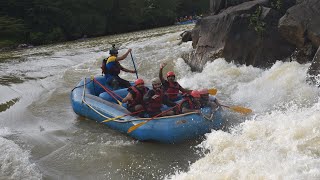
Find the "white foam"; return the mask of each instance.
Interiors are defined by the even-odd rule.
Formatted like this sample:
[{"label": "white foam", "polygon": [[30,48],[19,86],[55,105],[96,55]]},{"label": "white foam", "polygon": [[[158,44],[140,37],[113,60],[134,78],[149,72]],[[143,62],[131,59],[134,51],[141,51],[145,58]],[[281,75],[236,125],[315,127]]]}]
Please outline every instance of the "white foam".
[{"label": "white foam", "polygon": [[[210,63],[209,62],[201,73],[188,73],[180,81],[182,85],[191,88],[214,87],[218,87],[218,98],[223,96],[230,102],[237,104],[248,106],[253,109],[255,114],[248,120],[231,130],[231,133],[220,131],[214,131],[208,134],[206,140],[199,145],[205,151],[210,150],[204,157],[192,164],[187,172],[177,172],[173,175],[166,178],[171,179],[274,179],[320,179],[320,114],[319,89],[306,83],[306,71],[309,64],[299,64],[295,62],[278,62],[269,69],[263,70],[262,69],[244,66],[237,66],[232,63],[227,63],[222,58]],[[181,61],[177,64],[181,67]]]},{"label": "white foam", "polygon": [[320,143],[320,104],[318,103],[311,108],[305,108],[299,109],[295,107],[289,109],[284,112],[280,111],[274,111],[269,114],[261,116],[257,116],[254,120],[245,122],[235,129],[230,133],[219,131],[213,132],[207,135],[207,139],[199,146],[210,151],[206,156],[190,166],[189,172],[182,172],[170,177],[170,179],[265,179],[320,179],[320,160],[319,155]]},{"label": "white foam", "polygon": [[[2,137],[0,137],[0,145],[1,143],[0,150],[0,160],[1,164],[0,168],[0,179],[5,179],[26,180],[30,179],[31,180],[42,179],[42,176],[40,172],[37,168],[35,164],[30,162],[29,160],[30,154],[30,152],[23,150],[16,144],[12,141],[9,140]],[[6,128],[4,129],[0,129],[0,135],[2,136],[6,136],[11,134],[10,130]]]}]

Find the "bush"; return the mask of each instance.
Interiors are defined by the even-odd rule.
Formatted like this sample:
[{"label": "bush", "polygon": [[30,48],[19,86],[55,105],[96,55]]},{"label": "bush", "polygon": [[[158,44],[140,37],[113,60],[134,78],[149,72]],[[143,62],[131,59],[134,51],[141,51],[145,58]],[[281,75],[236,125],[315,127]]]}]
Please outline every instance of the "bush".
[{"label": "bush", "polygon": [[29,36],[31,44],[37,45],[44,44],[45,42],[45,36],[43,32],[31,32],[30,34],[30,38]]}]

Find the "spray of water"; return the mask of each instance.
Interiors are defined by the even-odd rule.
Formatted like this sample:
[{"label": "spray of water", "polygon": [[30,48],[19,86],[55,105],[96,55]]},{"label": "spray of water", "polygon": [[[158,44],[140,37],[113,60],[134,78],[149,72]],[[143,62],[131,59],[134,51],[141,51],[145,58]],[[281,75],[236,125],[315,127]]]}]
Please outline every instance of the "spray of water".
[{"label": "spray of water", "polygon": [[[308,64],[302,65],[295,62],[277,62],[269,69],[261,69],[243,66],[237,66],[232,63],[227,63],[222,59],[218,59],[213,62],[207,64],[202,73],[195,73],[189,72],[179,81],[184,85],[191,88],[210,87],[217,87],[220,93],[217,96],[229,103],[239,104],[248,106],[254,110],[254,114],[248,117],[246,121],[235,127],[230,127],[230,132],[218,131],[214,131],[206,135],[207,139],[198,146],[207,154],[203,158],[192,164],[187,172],[178,172],[174,175],[166,177],[169,179],[320,179],[320,112],[319,89],[306,83],[306,73]],[[179,60],[176,67],[184,67],[183,63]]]}]

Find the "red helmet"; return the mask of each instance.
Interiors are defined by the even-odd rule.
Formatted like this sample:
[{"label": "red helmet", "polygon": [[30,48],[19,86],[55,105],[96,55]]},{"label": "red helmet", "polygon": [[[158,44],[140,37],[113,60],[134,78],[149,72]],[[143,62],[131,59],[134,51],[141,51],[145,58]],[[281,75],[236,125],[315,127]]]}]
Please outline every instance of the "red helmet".
[{"label": "red helmet", "polygon": [[200,93],[198,92],[200,91],[194,90],[189,94],[193,97],[196,98],[200,98]]},{"label": "red helmet", "polygon": [[167,74],[167,77],[171,76],[175,76],[174,72],[173,71],[169,71]]},{"label": "red helmet", "polygon": [[204,88],[206,89],[203,89],[199,90],[200,95],[208,94],[208,89]]},{"label": "red helmet", "polygon": [[139,85],[144,84],[144,81],[142,79],[139,79],[135,80],[134,84],[135,82],[135,85]]}]

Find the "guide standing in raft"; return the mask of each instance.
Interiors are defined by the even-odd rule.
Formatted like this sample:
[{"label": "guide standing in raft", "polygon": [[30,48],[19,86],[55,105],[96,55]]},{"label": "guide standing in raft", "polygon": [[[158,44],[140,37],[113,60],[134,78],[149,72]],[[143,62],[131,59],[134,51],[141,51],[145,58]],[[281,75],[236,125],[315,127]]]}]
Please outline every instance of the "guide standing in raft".
[{"label": "guide standing in raft", "polygon": [[129,48],[127,52],[121,56],[118,57],[118,51],[115,47],[115,45],[113,45],[112,50],[111,48],[109,52],[110,56],[102,61],[102,73],[104,74],[107,81],[107,84],[111,86],[114,89],[123,88],[127,88],[131,86],[130,82],[119,77],[121,70],[125,72],[133,73],[137,72],[134,70],[130,70],[123,67],[119,62],[120,61],[125,59],[132,50],[132,49]]}]

